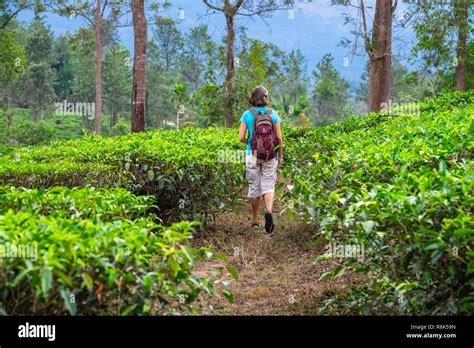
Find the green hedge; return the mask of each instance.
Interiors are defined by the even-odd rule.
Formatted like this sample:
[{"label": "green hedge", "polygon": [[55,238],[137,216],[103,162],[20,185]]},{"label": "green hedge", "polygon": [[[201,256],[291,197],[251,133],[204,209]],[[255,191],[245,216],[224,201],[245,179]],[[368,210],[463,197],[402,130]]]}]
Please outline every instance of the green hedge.
[{"label": "green hedge", "polygon": [[[166,314],[194,311],[192,303],[202,291],[212,294],[214,290],[212,279],[200,278],[191,272],[197,259],[218,257],[226,261],[224,257],[214,253],[208,248],[193,249],[189,244],[193,231],[194,224],[183,222],[166,227],[156,223],[146,212],[153,207],[153,199],[149,197],[137,197],[121,189],[71,189],[56,187],[49,190],[32,190],[1,187],[0,195],[0,312],[11,314]],[[231,299],[231,293],[225,288],[223,294]],[[235,273],[229,266],[228,272]]]},{"label": "green hedge", "polygon": [[208,129],[184,129],[180,131],[157,131],[139,134],[132,134],[109,138],[93,136],[87,136],[81,140],[63,141],[53,141],[48,146],[22,147],[0,156],[0,184],[37,188],[56,186],[76,187],[89,185],[99,187],[122,187],[136,194],[145,195],[154,195],[161,210],[160,215],[168,219],[195,219],[202,215],[212,214],[215,209],[233,204],[244,184],[244,161],[230,161],[222,160],[222,151],[232,151],[243,152],[243,145],[238,142],[236,132],[226,129],[210,128]]},{"label": "green hedge", "polygon": [[[346,270],[363,273],[366,280],[352,292],[340,294],[328,300],[322,311],[358,314],[451,314],[474,312],[473,274],[474,270],[473,246],[473,141],[474,91],[464,93],[454,93],[421,103],[419,111],[412,114],[374,114],[321,128],[307,130],[304,135],[288,144],[288,159],[285,171],[293,185],[286,195],[289,206],[304,218],[319,222],[319,234],[330,245],[365,248],[364,262],[354,257],[341,258],[341,266],[331,273],[324,274],[323,279],[338,277]],[[326,254],[314,260],[320,262],[329,258]]]},{"label": "green hedge", "polygon": [[53,187],[49,189],[31,189],[0,186],[0,214],[5,212],[11,209],[17,212],[28,212],[41,215],[60,214],[65,217],[75,217],[100,219],[103,221],[110,221],[114,219],[126,218],[130,220],[142,217],[147,217],[154,220],[156,217],[150,213],[156,209],[154,203],[156,199],[152,196],[137,196],[122,188],[104,189],[97,189],[93,187],[88,187],[82,188],[78,187],[69,189],[64,187]]}]

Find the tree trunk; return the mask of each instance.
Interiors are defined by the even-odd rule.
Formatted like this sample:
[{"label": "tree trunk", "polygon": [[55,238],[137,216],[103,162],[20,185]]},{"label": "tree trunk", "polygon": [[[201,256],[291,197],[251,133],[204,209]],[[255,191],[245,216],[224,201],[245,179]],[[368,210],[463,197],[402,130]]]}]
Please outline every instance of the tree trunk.
[{"label": "tree trunk", "polygon": [[117,107],[113,107],[112,112],[112,127],[116,125],[118,121],[117,112]]},{"label": "tree trunk", "polygon": [[465,81],[466,75],[466,65],[467,45],[468,23],[468,0],[458,0],[455,2],[456,10],[456,15],[458,22],[458,32],[457,55],[456,78],[456,91],[465,91],[466,87]]},{"label": "tree trunk", "polygon": [[384,105],[388,107],[390,98],[391,72],[392,17],[392,8],[391,1],[385,0],[377,0],[374,21],[371,52],[369,52],[370,64],[369,91],[368,112],[379,112]]},{"label": "tree trunk", "polygon": [[234,18],[233,14],[230,15],[226,13],[225,15],[226,19],[227,29],[227,41],[226,64],[225,91],[226,91],[225,110],[225,126],[228,128],[232,128],[233,124],[233,89],[232,82],[234,70],[234,43],[235,39]]},{"label": "tree trunk", "polygon": [[13,85],[9,84],[6,86],[7,98],[7,109],[6,113],[7,119],[7,131],[9,132],[10,128],[11,129],[13,122],[12,103],[13,103],[12,90],[12,86]]},{"label": "tree trunk", "polygon": [[95,133],[99,135],[101,132],[101,120],[102,98],[102,82],[101,78],[102,56],[101,29],[101,0],[96,0],[95,25],[96,52],[96,84],[95,107]]},{"label": "tree trunk", "polygon": [[113,105],[110,110],[109,126],[109,127],[110,132],[108,133],[112,134],[112,128],[114,124],[113,123]]},{"label": "tree trunk", "polygon": [[41,108],[35,108],[34,115],[34,121],[37,122],[41,121]]},{"label": "tree trunk", "polygon": [[144,4],[144,0],[132,0],[133,25],[134,33],[134,54],[133,77],[132,117],[132,132],[141,132],[145,130],[146,98],[146,56],[147,34],[147,21],[145,17]]}]

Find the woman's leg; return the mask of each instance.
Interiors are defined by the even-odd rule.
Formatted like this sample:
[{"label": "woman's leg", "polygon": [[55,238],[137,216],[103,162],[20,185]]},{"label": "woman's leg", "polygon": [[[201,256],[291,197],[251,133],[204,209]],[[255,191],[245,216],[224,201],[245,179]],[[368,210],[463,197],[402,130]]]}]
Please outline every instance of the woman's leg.
[{"label": "woman's leg", "polygon": [[248,198],[250,198],[252,208],[253,216],[253,223],[259,224],[259,208],[261,192],[261,165],[258,165],[255,157],[251,156],[247,156],[246,161],[246,175],[249,182]]},{"label": "woman's leg", "polygon": [[274,223],[272,213],[274,197],[274,191],[277,175],[278,160],[275,158],[262,164],[261,191],[264,198],[266,208],[267,212],[265,214],[265,230],[269,233],[273,232],[274,227]]},{"label": "woman's leg", "polygon": [[272,212],[274,197],[274,191],[277,175],[277,170],[278,162],[276,158],[268,161],[262,164],[261,187],[261,192],[264,197],[264,200],[267,212]]},{"label": "woman's leg", "polygon": [[273,204],[274,198],[274,192],[268,192],[264,194],[264,199],[266,210],[267,212],[272,213]]},{"label": "woman's leg", "polygon": [[260,197],[255,197],[257,198],[251,198],[251,203],[253,215],[253,223],[259,223],[259,211]]}]

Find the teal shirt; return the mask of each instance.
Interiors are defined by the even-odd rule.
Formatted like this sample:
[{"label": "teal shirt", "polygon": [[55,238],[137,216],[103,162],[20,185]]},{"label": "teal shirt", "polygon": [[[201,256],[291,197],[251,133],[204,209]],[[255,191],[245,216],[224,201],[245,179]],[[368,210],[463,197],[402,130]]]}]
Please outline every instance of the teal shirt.
[{"label": "teal shirt", "polygon": [[[252,136],[255,116],[250,110],[246,110],[243,114],[240,120],[242,122],[246,124],[248,132],[249,135],[247,143],[247,155],[250,155],[251,151],[250,143]],[[276,111],[272,110],[271,114],[270,112],[270,117],[271,117],[275,126],[280,122],[280,118]],[[259,113],[264,114],[266,113],[267,107],[254,107]]]}]

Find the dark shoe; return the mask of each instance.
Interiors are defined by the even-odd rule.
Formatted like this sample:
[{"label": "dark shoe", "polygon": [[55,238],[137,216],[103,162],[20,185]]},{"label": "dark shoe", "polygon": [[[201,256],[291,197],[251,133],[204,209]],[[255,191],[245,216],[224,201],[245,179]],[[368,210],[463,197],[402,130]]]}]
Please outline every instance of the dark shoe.
[{"label": "dark shoe", "polygon": [[258,223],[254,222],[252,224],[252,228],[257,229],[260,227]]},{"label": "dark shoe", "polygon": [[274,229],[274,227],[273,218],[271,213],[267,212],[266,214],[265,212],[265,229],[267,233],[272,233]]}]

